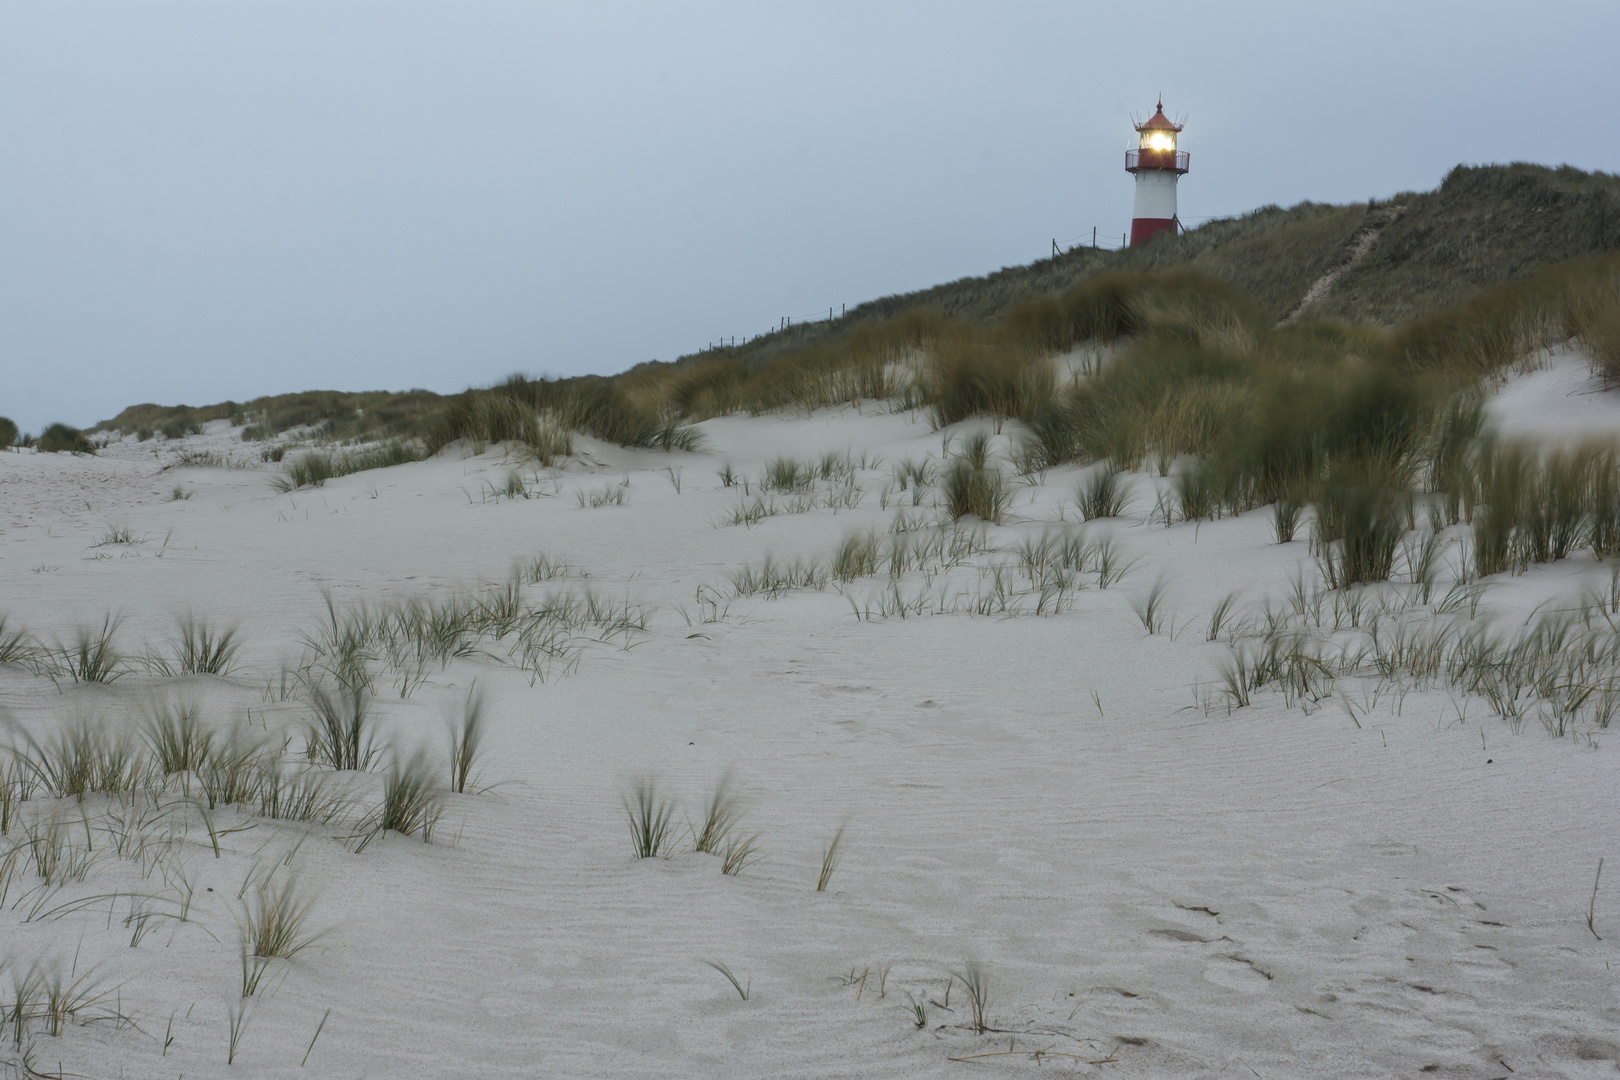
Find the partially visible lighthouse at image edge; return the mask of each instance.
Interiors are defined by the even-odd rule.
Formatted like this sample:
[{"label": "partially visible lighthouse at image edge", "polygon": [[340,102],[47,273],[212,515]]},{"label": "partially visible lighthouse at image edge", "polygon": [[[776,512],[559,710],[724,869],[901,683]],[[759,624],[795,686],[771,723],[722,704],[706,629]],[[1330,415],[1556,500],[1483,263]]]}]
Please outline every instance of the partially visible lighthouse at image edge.
[{"label": "partially visible lighthouse at image edge", "polygon": [[1177,216],[1177,181],[1189,169],[1189,154],[1176,149],[1177,136],[1184,128],[1165,117],[1161,99],[1154,115],[1145,123],[1134,125],[1138,135],[1138,148],[1127,150],[1125,169],[1135,176],[1136,194],[1129,242],[1133,247],[1161,232],[1175,232],[1179,223]]}]

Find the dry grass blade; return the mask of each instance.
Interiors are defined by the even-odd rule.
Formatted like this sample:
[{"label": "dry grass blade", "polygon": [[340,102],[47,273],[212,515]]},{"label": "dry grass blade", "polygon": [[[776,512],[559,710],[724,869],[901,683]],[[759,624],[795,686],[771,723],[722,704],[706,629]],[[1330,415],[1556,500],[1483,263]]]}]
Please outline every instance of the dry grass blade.
[{"label": "dry grass blade", "polygon": [[1600,858],[1594,880],[1594,884],[1591,896],[1586,924],[1595,938],[1602,940],[1595,930],[1595,902],[1601,877],[1604,860]]},{"label": "dry grass blade", "polygon": [[705,959],[700,962],[719,972],[730,982],[743,1001],[748,1000],[751,987],[751,981],[745,986],[723,961],[709,959]]},{"label": "dry grass blade", "polygon": [[825,891],[829,884],[841,858],[841,843],[846,827],[841,825],[824,850],[821,864],[821,868],[816,887],[817,891]]}]

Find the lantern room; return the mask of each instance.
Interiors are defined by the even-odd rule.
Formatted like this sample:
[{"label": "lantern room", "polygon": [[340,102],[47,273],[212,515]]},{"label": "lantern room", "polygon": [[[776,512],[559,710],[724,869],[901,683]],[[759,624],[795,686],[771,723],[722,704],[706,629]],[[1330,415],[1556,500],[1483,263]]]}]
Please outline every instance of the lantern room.
[{"label": "lantern room", "polygon": [[1161,99],[1153,116],[1145,122],[1135,125],[1138,147],[1127,151],[1125,169],[1136,178],[1136,195],[1130,239],[1132,247],[1161,232],[1175,232],[1179,226],[1176,208],[1176,188],[1178,179],[1189,170],[1189,154],[1177,149],[1177,138],[1185,127],[1170,120],[1164,113]]}]

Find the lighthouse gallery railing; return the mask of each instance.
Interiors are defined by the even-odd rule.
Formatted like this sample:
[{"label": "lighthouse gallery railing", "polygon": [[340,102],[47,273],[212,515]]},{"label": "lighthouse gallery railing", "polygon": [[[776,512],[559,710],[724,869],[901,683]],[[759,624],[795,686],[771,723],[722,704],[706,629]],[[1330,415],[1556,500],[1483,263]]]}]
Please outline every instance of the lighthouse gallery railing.
[{"label": "lighthouse gallery railing", "polygon": [[1188,172],[1190,157],[1189,152],[1146,149],[1133,149],[1126,152],[1126,170],[1133,172],[1140,168],[1167,169],[1183,173]]}]

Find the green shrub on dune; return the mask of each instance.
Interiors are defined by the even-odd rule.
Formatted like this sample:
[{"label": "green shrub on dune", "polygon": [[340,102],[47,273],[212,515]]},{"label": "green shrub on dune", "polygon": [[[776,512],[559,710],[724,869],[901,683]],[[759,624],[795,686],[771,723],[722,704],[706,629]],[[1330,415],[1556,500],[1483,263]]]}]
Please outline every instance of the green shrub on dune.
[{"label": "green shrub on dune", "polygon": [[81,430],[62,423],[55,423],[47,427],[35,441],[35,445],[40,451],[95,454],[95,448]]}]

